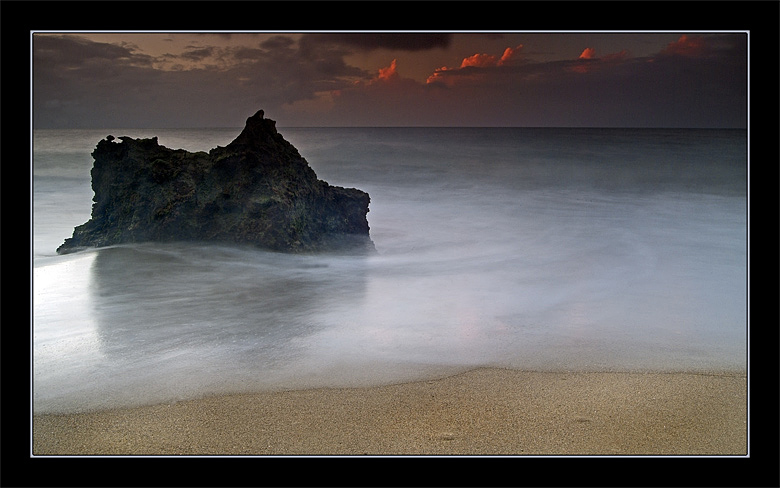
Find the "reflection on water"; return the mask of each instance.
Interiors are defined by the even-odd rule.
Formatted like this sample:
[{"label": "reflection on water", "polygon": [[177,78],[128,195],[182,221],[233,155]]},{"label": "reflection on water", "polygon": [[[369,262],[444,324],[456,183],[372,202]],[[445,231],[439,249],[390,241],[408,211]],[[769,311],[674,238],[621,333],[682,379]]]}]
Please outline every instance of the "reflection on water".
[{"label": "reflection on water", "polygon": [[[290,263],[300,271],[296,273],[282,273],[284,263],[278,263],[280,256],[270,255],[271,259],[261,259],[267,254],[260,251],[189,245],[143,246],[117,247],[100,250],[92,264],[90,290],[103,351],[117,360],[127,359],[127,353],[147,358],[195,352],[200,344],[208,344],[211,348],[230,347],[236,351],[235,361],[251,361],[252,357],[244,357],[242,353],[258,355],[267,363],[279,352],[288,349],[295,338],[315,332],[317,324],[304,315],[319,307],[320,288],[327,285],[325,275],[312,273],[305,260]],[[355,288],[360,288],[359,276],[348,282]],[[193,357],[193,362],[202,361],[204,357]]]},{"label": "reflection on water", "polygon": [[103,360],[103,356],[89,297],[85,292],[89,279],[88,271],[94,259],[94,253],[81,253],[72,259],[62,260],[43,266],[36,266],[33,271],[33,312],[35,324],[33,331],[34,355],[34,379],[42,385],[51,385],[51,389],[35,388],[35,400],[62,395],[61,386],[79,377],[84,368],[93,368]]},{"label": "reflection on water", "polygon": [[[211,392],[229,392],[294,385],[296,376],[307,374],[295,365],[305,359],[308,347],[306,339],[324,326],[320,317],[362,299],[364,291],[364,259],[359,256],[297,256],[263,251],[254,248],[188,244],[143,244],[111,247],[73,255],[79,257],[62,265],[43,268],[49,274],[37,273],[36,334],[44,339],[35,342],[37,409],[62,408],[72,409],[173,400]],[[75,336],[73,349],[67,349],[53,329]],[[70,312],[48,304],[61,303],[63,297],[73,297]],[[56,355],[49,355],[49,342],[57,346]]]}]

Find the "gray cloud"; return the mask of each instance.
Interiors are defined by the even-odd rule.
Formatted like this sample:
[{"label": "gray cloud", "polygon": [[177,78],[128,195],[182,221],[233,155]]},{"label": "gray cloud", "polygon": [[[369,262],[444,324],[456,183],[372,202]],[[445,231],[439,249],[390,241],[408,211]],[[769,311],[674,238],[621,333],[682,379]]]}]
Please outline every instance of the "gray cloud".
[{"label": "gray cloud", "polygon": [[301,40],[302,44],[321,43],[336,44],[360,50],[387,49],[405,51],[419,51],[437,48],[445,48],[449,46],[452,40],[452,34],[444,33],[362,33],[358,32],[352,33],[346,32],[344,33],[306,34]]},{"label": "gray cloud", "polygon": [[188,47],[186,51],[181,55],[182,58],[194,61],[199,61],[214,55],[215,48],[211,47]]},{"label": "gray cloud", "polygon": [[127,65],[149,66],[153,60],[151,56],[136,53],[131,44],[121,45],[94,42],[78,36],[57,37],[49,36],[33,36],[33,47],[34,61],[36,65],[45,67],[54,63],[73,68],[85,65],[91,61],[100,60],[108,60]]},{"label": "gray cloud", "polygon": [[[156,59],[113,44],[99,43],[76,37],[41,36],[33,40],[33,98],[34,122],[36,127],[240,126],[248,115],[260,108],[279,113],[285,104],[314,99],[319,91],[343,88],[349,83],[344,77],[366,75],[362,70],[346,65],[338,51],[322,49],[314,53],[302,53],[283,37],[274,38],[257,48],[201,46],[188,49],[181,55],[169,54]],[[171,67],[180,61],[179,69],[154,69],[154,63],[164,62]],[[210,64],[202,64],[196,69],[186,68],[188,61],[204,62],[208,59]]]},{"label": "gray cloud", "polygon": [[291,48],[295,44],[294,40],[287,36],[278,35],[272,37],[269,39],[262,42],[260,46],[265,49],[271,49]]}]

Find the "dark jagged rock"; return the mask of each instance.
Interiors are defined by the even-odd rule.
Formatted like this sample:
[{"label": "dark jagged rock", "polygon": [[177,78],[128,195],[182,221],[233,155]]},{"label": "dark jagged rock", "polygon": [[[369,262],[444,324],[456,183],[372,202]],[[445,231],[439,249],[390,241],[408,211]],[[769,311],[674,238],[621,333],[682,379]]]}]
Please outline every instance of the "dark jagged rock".
[{"label": "dark jagged rock", "polygon": [[73,229],[74,233],[56,251],[61,254],[85,248],[146,241],[204,241],[254,244],[275,251],[298,252],[338,250],[374,250],[366,215],[370,200],[368,193],[357,189],[332,186],[319,179],[297,150],[276,131],[275,121],[265,118],[261,110],[247,120],[246,126],[236,139],[225,147],[217,147],[206,153],[170,149],[158,144],[157,138],[143,139],[110,136],[99,142],[93,153],[94,163],[91,173],[94,194],[91,220]]}]

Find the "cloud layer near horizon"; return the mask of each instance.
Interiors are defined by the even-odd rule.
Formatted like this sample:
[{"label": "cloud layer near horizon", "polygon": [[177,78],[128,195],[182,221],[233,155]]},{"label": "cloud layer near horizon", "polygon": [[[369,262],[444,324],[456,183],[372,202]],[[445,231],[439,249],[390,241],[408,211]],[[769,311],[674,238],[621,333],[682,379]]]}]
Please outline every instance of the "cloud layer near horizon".
[{"label": "cloud layer near horizon", "polygon": [[[444,54],[454,43],[452,34],[345,34],[261,35],[241,34],[247,42],[229,44],[212,42],[205,35],[176,52],[152,55],[133,43],[131,35],[116,43],[98,42],[79,35],[33,35],[33,111],[35,127],[193,127],[242,126],[246,117],[261,108],[281,126],[530,126],[745,127],[747,116],[747,38],[746,34],[682,35],[650,56],[633,56],[626,49],[604,54],[586,45],[573,58],[539,62],[526,54],[530,46],[514,44],[495,52],[474,52],[464,56],[459,64],[439,64],[425,80],[405,76],[405,63],[407,53]],[[366,52],[387,54],[386,64],[377,70],[356,66],[349,56]]]}]

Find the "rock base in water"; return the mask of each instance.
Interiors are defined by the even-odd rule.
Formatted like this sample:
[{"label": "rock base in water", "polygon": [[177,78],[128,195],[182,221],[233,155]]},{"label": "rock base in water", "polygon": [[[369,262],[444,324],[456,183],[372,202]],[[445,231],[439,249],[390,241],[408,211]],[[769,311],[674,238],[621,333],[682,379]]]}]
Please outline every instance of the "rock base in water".
[{"label": "rock base in water", "polygon": [[141,139],[108,137],[100,141],[93,152],[94,164],[91,172],[94,201],[90,220],[74,229],[74,233],[56,251],[61,254],[86,248],[138,242],[201,241],[252,244],[275,251],[298,252],[357,250],[373,251],[367,218],[370,195],[358,189],[332,186],[319,179],[299,152],[277,132],[274,120],[266,119],[262,110],[247,120],[246,126],[236,139],[227,146],[214,148],[209,153],[170,149],[158,144],[157,138]]}]

